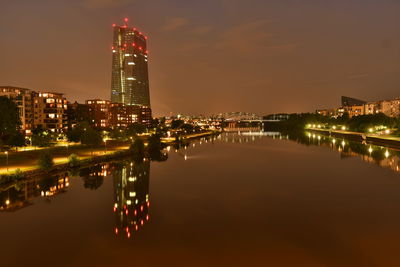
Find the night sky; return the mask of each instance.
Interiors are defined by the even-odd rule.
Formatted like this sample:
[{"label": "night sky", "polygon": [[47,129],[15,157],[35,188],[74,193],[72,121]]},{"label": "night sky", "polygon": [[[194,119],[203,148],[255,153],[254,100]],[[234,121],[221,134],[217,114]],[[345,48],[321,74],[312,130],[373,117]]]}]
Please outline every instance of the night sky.
[{"label": "night sky", "polygon": [[208,114],[230,111],[242,111],[255,112],[262,115],[277,112],[294,112],[313,111],[318,108],[339,106],[341,94],[368,100],[376,100],[400,97],[400,0],[394,0],[174,0],[156,0],[150,1],[122,0],[0,0],[0,63],[0,85],[11,85],[35,89],[64,92],[70,101],[110,97],[112,23],[122,23],[124,17],[129,17],[130,23],[149,36],[149,47],[150,89],[152,105],[155,115],[167,115],[171,113]]}]

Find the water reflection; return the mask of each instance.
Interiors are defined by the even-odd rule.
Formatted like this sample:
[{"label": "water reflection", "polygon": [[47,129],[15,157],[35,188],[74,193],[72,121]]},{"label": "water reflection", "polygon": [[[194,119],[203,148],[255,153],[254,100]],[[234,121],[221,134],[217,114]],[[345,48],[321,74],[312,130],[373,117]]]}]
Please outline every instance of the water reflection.
[{"label": "water reflection", "polygon": [[[119,162],[107,163],[90,166],[78,170],[76,179],[81,177],[84,188],[91,190],[97,190],[103,185],[104,181],[108,177],[112,176],[114,188],[113,187],[114,199],[115,225],[114,231],[117,234],[124,232],[129,239],[134,231],[138,231],[149,219],[149,207],[150,159],[144,159],[140,162],[136,162],[132,160],[127,160]],[[64,172],[62,173],[31,178],[27,180],[16,181],[0,187],[0,211],[15,211],[29,206],[33,204],[35,198],[45,198],[49,200],[61,193],[67,192],[67,189],[70,185],[70,173]],[[166,159],[167,155],[163,154],[156,159]]]},{"label": "water reflection", "polygon": [[114,209],[116,221],[116,225],[114,230],[116,235],[117,234],[124,232],[129,239],[133,232],[139,230],[149,219],[149,206],[150,208],[149,195],[150,169],[150,161],[145,159],[143,162],[127,162],[114,171],[113,175],[114,193]]},{"label": "water reflection", "polygon": [[308,145],[316,145],[321,146],[328,147],[335,151],[339,153],[342,159],[345,159],[351,157],[359,157],[362,161],[375,164],[383,168],[388,168],[396,172],[400,172],[400,151],[386,147],[370,144],[365,142],[363,143],[336,138],[328,136],[319,135],[314,133],[308,132],[304,134],[305,138],[298,137],[294,139],[300,143]]},{"label": "water reflection", "polygon": [[26,180],[18,181],[0,186],[0,211],[16,211],[26,207],[32,205],[34,198],[43,197],[50,201],[52,197],[62,193],[65,193],[70,184],[70,180],[68,172],[64,172],[58,174],[41,177],[37,177]]},{"label": "water reflection", "polygon": [[236,143],[240,144],[244,143],[255,142],[264,137],[268,137],[277,140],[291,140],[307,146],[313,146],[311,145],[328,147],[339,153],[342,159],[346,159],[352,157],[359,157],[362,161],[375,164],[383,168],[387,168],[400,173],[400,151],[396,149],[372,144],[366,142],[362,143],[341,138],[341,139],[310,132],[294,133],[264,132],[245,132],[243,133],[225,133],[217,139],[226,143]]},{"label": "water reflection", "polygon": [[86,189],[95,190],[101,187],[104,181],[104,177],[105,177],[112,174],[112,168],[111,164],[107,163],[105,164],[92,166],[85,168],[84,168],[79,171],[79,175],[82,179],[84,183],[84,186]]},{"label": "water reflection", "polygon": [[387,168],[400,173],[400,151],[396,149],[382,146],[380,146],[365,142],[361,143],[362,142],[351,141],[346,139],[322,135],[310,132],[303,133],[295,133],[285,134],[275,133],[271,136],[275,139],[288,139],[310,147],[311,145],[327,147],[339,153],[341,158],[344,159],[355,157],[359,158],[363,161],[368,163],[375,164],[383,168]]}]

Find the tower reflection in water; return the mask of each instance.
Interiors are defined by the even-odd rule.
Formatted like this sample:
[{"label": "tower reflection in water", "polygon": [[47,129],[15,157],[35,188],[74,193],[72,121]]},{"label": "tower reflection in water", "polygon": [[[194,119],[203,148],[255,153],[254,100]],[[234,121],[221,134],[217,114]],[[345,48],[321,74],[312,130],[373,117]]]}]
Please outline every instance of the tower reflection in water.
[{"label": "tower reflection in water", "polygon": [[125,164],[115,170],[113,174],[114,192],[114,207],[113,207],[116,219],[115,234],[123,234],[130,238],[133,233],[141,228],[149,219],[149,206],[150,208],[149,196],[150,160],[145,159],[144,161],[139,163],[135,162],[130,162],[129,164]]}]

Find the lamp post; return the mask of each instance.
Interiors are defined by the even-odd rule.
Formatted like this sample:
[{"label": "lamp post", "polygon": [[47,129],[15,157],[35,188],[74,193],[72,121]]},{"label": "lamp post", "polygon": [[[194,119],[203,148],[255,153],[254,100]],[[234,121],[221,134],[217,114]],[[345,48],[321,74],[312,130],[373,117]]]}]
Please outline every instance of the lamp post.
[{"label": "lamp post", "polygon": [[105,154],[107,154],[107,143],[106,145],[107,139],[105,138],[102,140],[104,141],[105,149]]},{"label": "lamp post", "polygon": [[9,171],[9,167],[8,164],[9,166],[8,155],[8,151],[5,152],[6,156],[6,161],[7,169],[7,173]]}]

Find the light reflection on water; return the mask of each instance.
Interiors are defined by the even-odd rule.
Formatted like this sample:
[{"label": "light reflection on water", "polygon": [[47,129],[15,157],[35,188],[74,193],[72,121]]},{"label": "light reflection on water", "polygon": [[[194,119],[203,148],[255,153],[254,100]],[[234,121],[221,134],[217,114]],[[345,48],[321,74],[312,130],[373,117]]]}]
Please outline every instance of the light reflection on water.
[{"label": "light reflection on water", "polygon": [[240,144],[245,143],[254,142],[264,137],[268,137],[277,140],[291,140],[307,146],[320,146],[329,148],[339,153],[341,158],[344,159],[351,157],[356,157],[367,163],[375,164],[383,168],[387,168],[400,173],[400,150],[388,147],[380,146],[367,143],[362,143],[341,138],[327,136],[309,132],[294,134],[282,134],[278,132],[243,132],[245,133],[226,134],[220,139],[227,143],[236,143]]},{"label": "light reflection on water", "polygon": [[[126,263],[133,258],[142,263],[148,261],[160,264],[170,255],[200,262],[197,266],[207,263],[208,258],[224,258],[213,266],[223,266],[227,261],[230,266],[243,265],[250,259],[254,266],[261,266],[267,254],[271,260],[293,259],[290,265],[284,265],[275,260],[274,266],[310,266],[367,266],[368,261],[358,251],[365,237],[370,244],[381,244],[382,238],[368,236],[373,230],[385,237],[400,235],[396,231],[400,219],[397,213],[400,202],[397,198],[396,179],[386,181],[370,177],[366,171],[361,174],[368,182],[358,180],[356,175],[350,177],[326,173],[318,168],[327,162],[319,161],[317,157],[330,158],[329,154],[338,153],[341,158],[333,162],[340,170],[342,160],[353,158],[398,172],[399,152],[392,149],[309,133],[294,135],[256,132],[235,134],[231,133],[166,148],[171,158],[164,162],[156,162],[146,159],[141,163],[130,159],[91,166],[77,171],[64,172],[47,177],[41,177],[0,186],[0,215],[9,222],[18,215],[20,220],[35,221],[36,217],[26,212],[35,209],[42,220],[63,215],[70,219],[69,223],[62,221],[52,226],[44,224],[35,227],[36,231],[47,238],[54,235],[57,244],[66,250],[76,244],[66,242],[60,229],[77,228],[82,227],[101,240],[94,239],[92,246],[99,250],[91,253],[102,259],[107,252],[111,254],[112,262],[96,262],[96,266],[108,266],[118,259]],[[17,236],[29,249],[30,256],[38,254],[43,248],[30,246],[35,232],[28,232]],[[19,229],[0,221],[2,229],[10,228],[10,234],[4,232],[1,238],[10,244]],[[84,252],[89,248],[85,247],[74,263],[85,265],[92,260]],[[75,238],[86,244],[89,233],[77,231]],[[292,155],[293,151],[311,151],[305,160]],[[387,248],[397,247],[397,238],[386,240]],[[82,205],[93,200],[93,206],[100,210],[93,211]],[[54,210],[43,209],[44,201],[60,209]],[[53,243],[35,241],[49,250]],[[9,263],[16,259],[5,254],[1,258]],[[90,213],[93,218],[89,223],[81,217]],[[28,257],[18,259],[20,263],[29,263]],[[249,147],[264,147],[264,150],[248,150]],[[373,173],[383,174],[383,170],[376,168]],[[20,243],[8,246],[15,249],[19,248]],[[389,225],[390,229],[388,233],[381,230]],[[82,214],[71,211],[82,208]],[[164,257],[150,257],[164,253]],[[52,250],[49,257],[59,252]],[[341,183],[353,189],[348,191]],[[125,251],[126,260],[119,251]],[[284,257],[293,252],[294,257]],[[358,164],[355,173],[361,170]],[[347,254],[344,258],[336,255]],[[95,242],[104,244],[104,248]],[[310,159],[317,163],[310,164]]]}]

